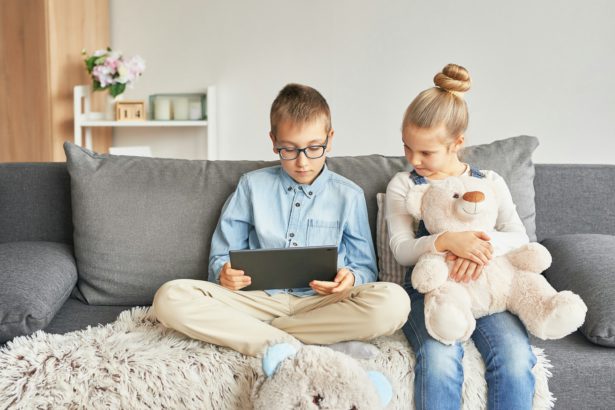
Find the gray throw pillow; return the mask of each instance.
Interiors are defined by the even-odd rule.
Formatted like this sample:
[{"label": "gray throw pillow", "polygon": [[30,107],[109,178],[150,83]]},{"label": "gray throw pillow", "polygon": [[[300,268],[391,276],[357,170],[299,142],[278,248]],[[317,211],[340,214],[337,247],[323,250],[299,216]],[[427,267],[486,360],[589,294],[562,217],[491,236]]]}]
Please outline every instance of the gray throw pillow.
[{"label": "gray throw pillow", "polygon": [[97,305],[150,305],[157,289],[167,281],[180,278],[206,280],[211,237],[217,223],[223,203],[234,189],[240,176],[244,173],[273,163],[250,161],[199,161],[100,155],[72,144],[64,143],[68,169],[71,179],[72,212],[74,229],[74,247],[79,276],[76,290],[73,296],[87,303]]},{"label": "gray throw pillow", "polygon": [[[539,143],[537,137],[527,136],[518,136],[495,141],[491,143],[471,146],[464,149],[461,159],[479,168],[493,170],[503,177],[509,188],[518,213],[525,227],[530,240],[536,241],[534,180],[535,172],[532,155]],[[343,157],[332,157],[327,160],[330,169],[348,178],[359,185],[364,191],[366,198],[372,234],[375,238],[376,230],[377,203],[376,194],[385,192],[388,183],[396,172],[411,169],[404,157],[386,157],[379,155]]]},{"label": "gray throw pillow", "polygon": [[77,280],[77,272],[70,245],[51,242],[14,242],[0,244],[0,344],[10,340],[17,336],[30,334],[46,326],[68,298]]},{"label": "gray throw pillow", "polygon": [[584,301],[588,308],[585,323],[580,329],[587,339],[598,345],[615,347],[615,236],[594,234],[568,234],[545,239],[542,243],[551,253],[553,258],[552,266],[544,274],[550,283],[558,290],[570,290],[579,294]]},{"label": "gray throw pillow", "polygon": [[534,182],[535,170],[532,158],[532,154],[539,144],[538,138],[529,136],[520,136],[496,141],[486,144],[472,146],[465,149],[462,155],[463,160],[482,169],[494,170],[504,179],[509,188],[518,213],[526,229],[530,241],[536,241],[536,229],[535,220],[536,216]]}]

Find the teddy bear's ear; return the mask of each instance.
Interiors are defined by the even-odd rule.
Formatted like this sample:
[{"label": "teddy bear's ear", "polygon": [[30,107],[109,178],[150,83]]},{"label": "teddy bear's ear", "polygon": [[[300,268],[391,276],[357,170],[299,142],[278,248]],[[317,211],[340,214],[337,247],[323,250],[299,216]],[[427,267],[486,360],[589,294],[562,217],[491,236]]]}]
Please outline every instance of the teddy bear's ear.
[{"label": "teddy bear's ear", "polygon": [[296,347],[289,343],[280,343],[268,347],[262,359],[263,370],[267,377],[271,377],[276,371],[283,360],[291,356],[295,355],[298,351]]},{"label": "teddy bear's ear", "polygon": [[422,199],[424,194],[430,186],[427,183],[422,185],[416,185],[407,193],[406,198],[406,208],[412,217],[418,220],[422,219],[421,210]]},{"label": "teddy bear's ear", "polygon": [[386,377],[381,372],[375,371],[368,371],[367,373],[369,378],[373,384],[378,394],[381,406],[384,408],[388,405],[392,398],[393,392],[392,387],[390,383]]}]

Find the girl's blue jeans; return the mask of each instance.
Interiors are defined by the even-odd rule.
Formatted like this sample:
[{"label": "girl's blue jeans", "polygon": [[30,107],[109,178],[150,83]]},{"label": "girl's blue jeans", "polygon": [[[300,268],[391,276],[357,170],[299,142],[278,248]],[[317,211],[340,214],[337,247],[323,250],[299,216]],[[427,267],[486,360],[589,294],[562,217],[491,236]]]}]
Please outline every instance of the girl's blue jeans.
[{"label": "girl's blue jeans", "polygon": [[[517,317],[508,312],[502,312],[477,319],[476,328],[471,337],[484,360],[486,369],[485,376],[488,388],[488,409],[495,410],[511,409],[520,410],[532,408],[535,381],[532,371],[537,359],[531,350],[526,329]],[[404,286],[411,299],[411,312],[403,330],[416,355],[414,394],[416,409],[450,409],[459,410],[461,406],[461,392],[464,377],[462,363],[464,352],[461,344],[445,345],[431,337],[426,330],[424,318],[424,296],[412,288],[408,279]]]}]

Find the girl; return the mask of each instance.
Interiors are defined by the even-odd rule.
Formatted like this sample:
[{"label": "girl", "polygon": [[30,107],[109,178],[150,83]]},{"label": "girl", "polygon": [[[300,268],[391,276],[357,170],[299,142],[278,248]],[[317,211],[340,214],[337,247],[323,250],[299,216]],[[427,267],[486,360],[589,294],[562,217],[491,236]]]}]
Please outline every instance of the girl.
[{"label": "girl", "polygon": [[[460,343],[448,346],[437,341],[428,334],[424,320],[424,296],[411,287],[412,267],[425,252],[446,252],[449,259],[455,261],[450,276],[453,280],[466,282],[477,279],[481,275],[483,267],[493,256],[519,246],[529,241],[504,180],[495,171],[479,170],[461,161],[458,155],[464,143],[464,133],[468,124],[468,110],[462,94],[470,89],[470,77],[466,68],[449,63],[434,79],[435,87],[423,91],[414,99],[405,112],[402,127],[402,138],[406,159],[414,168],[412,172],[401,172],[395,175],[387,187],[385,213],[391,238],[390,245],[396,260],[404,266],[410,266],[407,272],[404,286],[412,301],[411,312],[403,330],[416,354],[415,381],[415,401],[417,409],[460,409],[463,374],[462,362],[463,348]],[[517,317],[507,312],[503,312],[478,318],[472,338],[485,362],[489,409],[531,409],[534,391],[534,378],[531,370],[537,361],[531,350],[526,330]],[[439,235],[430,235],[419,221],[414,221],[405,207],[405,195],[418,184],[435,183],[448,177],[462,174],[491,179],[497,188],[499,208],[496,232],[446,232]]]}]

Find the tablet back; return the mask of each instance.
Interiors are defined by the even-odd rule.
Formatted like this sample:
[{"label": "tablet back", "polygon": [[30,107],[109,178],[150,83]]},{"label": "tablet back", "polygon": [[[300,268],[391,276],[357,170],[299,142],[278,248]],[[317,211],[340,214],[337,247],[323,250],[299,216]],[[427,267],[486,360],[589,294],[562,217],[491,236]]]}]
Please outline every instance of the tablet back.
[{"label": "tablet back", "polygon": [[336,275],[337,267],[337,246],[315,246],[309,247],[245,250],[230,251],[231,265],[233,269],[240,269],[253,279],[251,285],[241,290],[256,290],[279,289],[302,288],[309,287],[309,282],[315,280],[332,281]]}]

